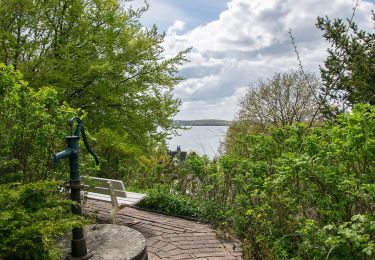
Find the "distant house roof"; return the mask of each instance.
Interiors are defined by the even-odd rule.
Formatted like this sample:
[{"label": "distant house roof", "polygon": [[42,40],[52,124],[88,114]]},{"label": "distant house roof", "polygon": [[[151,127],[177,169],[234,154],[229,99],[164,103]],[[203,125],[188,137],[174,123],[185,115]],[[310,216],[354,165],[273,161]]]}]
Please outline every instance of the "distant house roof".
[{"label": "distant house roof", "polygon": [[177,146],[177,150],[175,151],[173,151],[169,150],[168,152],[171,157],[171,158],[175,158],[179,159],[180,162],[185,161],[187,156],[187,152],[183,151],[181,151],[181,147],[179,146]]}]

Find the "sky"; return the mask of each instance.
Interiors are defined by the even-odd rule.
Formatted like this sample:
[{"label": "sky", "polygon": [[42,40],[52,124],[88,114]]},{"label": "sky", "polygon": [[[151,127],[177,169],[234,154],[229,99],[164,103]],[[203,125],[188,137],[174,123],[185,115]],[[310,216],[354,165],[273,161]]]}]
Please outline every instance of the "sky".
[{"label": "sky", "polygon": [[[288,32],[291,28],[305,71],[319,73],[319,65],[323,65],[327,52],[328,45],[315,25],[317,16],[333,18],[350,18],[356,1],[352,0],[149,0],[150,7],[140,20],[146,28],[155,24],[161,32],[167,32],[163,45],[166,57],[172,57],[181,50],[192,47],[192,51],[188,56],[189,62],[181,66],[180,74],[186,79],[177,85],[174,93],[176,97],[182,100],[182,105],[175,119],[217,119],[232,120],[236,117],[238,110],[238,101],[246,92],[249,87],[254,86],[259,79],[271,77],[275,73],[285,72],[298,69],[298,64]],[[374,32],[374,23],[371,19],[371,10],[375,10],[375,0],[359,0],[354,20],[362,30]],[[135,8],[144,5],[144,0],[135,0],[131,3]]]}]

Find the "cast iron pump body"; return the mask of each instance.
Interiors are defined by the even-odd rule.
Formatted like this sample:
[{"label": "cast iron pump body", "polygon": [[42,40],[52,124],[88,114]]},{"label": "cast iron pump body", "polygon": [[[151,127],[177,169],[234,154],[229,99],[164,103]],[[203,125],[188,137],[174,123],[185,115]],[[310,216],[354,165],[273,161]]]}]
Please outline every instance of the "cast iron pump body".
[{"label": "cast iron pump body", "polygon": [[[80,190],[81,192],[81,181],[79,167],[79,143],[80,135],[81,133],[86,148],[89,152],[94,158],[98,166],[99,162],[97,157],[90,147],[87,140],[81,119],[76,116],[68,121],[69,126],[73,127],[75,121],[77,123],[76,128],[73,135],[65,137],[68,146],[65,150],[54,155],[53,164],[56,165],[61,159],[65,158],[69,158],[70,168],[70,181],[69,183],[71,191],[71,200],[76,202],[76,205],[72,205],[72,213],[80,215],[82,214],[81,201]],[[93,254],[87,251],[85,236],[84,238],[83,228],[73,228],[72,233],[71,249],[71,253],[72,259],[88,259]]]}]

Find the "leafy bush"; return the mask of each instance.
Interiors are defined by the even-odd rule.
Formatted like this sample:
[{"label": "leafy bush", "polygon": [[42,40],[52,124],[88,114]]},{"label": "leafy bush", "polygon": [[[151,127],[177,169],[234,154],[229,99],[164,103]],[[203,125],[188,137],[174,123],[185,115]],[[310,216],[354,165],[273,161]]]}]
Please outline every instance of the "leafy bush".
[{"label": "leafy bush", "polygon": [[188,197],[174,194],[170,194],[165,188],[159,187],[160,188],[153,189],[148,191],[148,195],[145,200],[141,202],[140,206],[146,208],[153,210],[159,211],[176,215],[191,217],[198,217],[202,214],[199,206],[199,202],[196,201]]},{"label": "leafy bush", "polygon": [[375,221],[373,216],[365,215],[354,215],[349,221],[338,224],[328,224],[321,228],[318,224],[312,220],[308,220],[298,232],[304,239],[300,246],[303,250],[304,254],[304,258],[323,258],[327,259],[330,257],[338,259],[370,259],[370,257],[374,255],[375,245],[374,241],[375,225]]},{"label": "leafy bush", "polygon": [[37,182],[25,185],[15,183],[0,185],[0,259],[56,259],[59,255],[59,251],[55,245],[55,239],[66,231],[74,227],[82,226],[84,222],[83,218],[70,214],[70,208],[72,202],[63,198],[58,182]]},{"label": "leafy bush", "polygon": [[210,200],[194,199],[186,195],[175,193],[170,193],[166,187],[159,186],[158,188],[151,189],[147,191],[148,196],[138,205],[141,207],[169,214],[183,217],[187,217],[197,219],[205,222],[209,222],[218,225],[225,225],[226,221],[229,217],[228,214],[231,212],[222,206],[225,206],[215,201]]},{"label": "leafy bush", "polygon": [[[234,218],[232,225],[245,240],[249,254],[253,258],[301,258],[305,259],[331,257],[339,259],[345,258],[369,258],[374,254],[372,250],[374,243],[374,213],[375,129],[375,107],[362,105],[355,107],[353,111],[338,118],[338,124],[308,130],[303,124],[281,129],[275,129],[270,136],[254,135],[244,135],[240,138],[233,153],[221,159],[221,163],[233,159],[237,168],[243,165],[243,171],[232,179],[241,190],[235,197],[233,206]],[[355,231],[358,226],[356,219],[366,219],[359,232]],[[355,233],[359,233],[349,238],[344,235]],[[332,227],[328,233],[328,227]]]}]

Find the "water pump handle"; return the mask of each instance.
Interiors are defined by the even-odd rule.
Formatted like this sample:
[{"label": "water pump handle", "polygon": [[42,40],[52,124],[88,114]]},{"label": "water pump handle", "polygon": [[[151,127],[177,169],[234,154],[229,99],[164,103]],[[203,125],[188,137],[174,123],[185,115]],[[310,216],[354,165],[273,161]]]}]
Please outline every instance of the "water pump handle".
[{"label": "water pump handle", "polygon": [[78,117],[73,117],[68,121],[68,125],[72,127],[73,127],[75,121],[77,124],[76,128],[74,132],[74,136],[78,136],[81,134],[86,148],[90,154],[94,157],[97,166],[98,165],[100,164],[99,160],[97,156],[92,150],[88,142],[86,134],[84,129],[82,120]]}]

